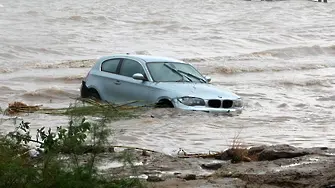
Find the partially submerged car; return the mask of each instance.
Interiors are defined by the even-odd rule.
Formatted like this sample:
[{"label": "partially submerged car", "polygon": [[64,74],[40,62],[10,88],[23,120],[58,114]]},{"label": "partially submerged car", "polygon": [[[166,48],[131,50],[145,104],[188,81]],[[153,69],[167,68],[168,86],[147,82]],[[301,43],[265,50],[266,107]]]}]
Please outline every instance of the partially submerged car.
[{"label": "partially submerged car", "polygon": [[186,110],[204,111],[211,112],[223,112],[228,113],[235,112],[240,113],[243,108],[243,103],[241,98],[237,95],[228,91],[218,89],[209,84],[210,78],[199,73],[199,71],[190,64],[179,60],[163,57],[123,54],[125,55],[116,55],[100,57],[82,82],[81,91],[81,97],[85,98],[89,97],[114,103],[125,103],[131,101],[137,101],[136,104],[141,105],[155,104],[159,106],[173,107]]}]

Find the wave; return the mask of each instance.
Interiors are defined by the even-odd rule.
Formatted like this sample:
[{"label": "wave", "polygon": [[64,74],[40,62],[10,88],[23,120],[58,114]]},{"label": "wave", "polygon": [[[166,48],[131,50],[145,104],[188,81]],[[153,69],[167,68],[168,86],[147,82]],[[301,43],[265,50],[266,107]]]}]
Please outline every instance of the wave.
[{"label": "wave", "polygon": [[15,71],[13,69],[5,68],[0,68],[0,74],[9,73],[11,73]]},{"label": "wave", "polygon": [[79,81],[83,80],[84,76],[82,75],[72,75],[72,76],[56,77],[40,77],[34,80],[37,80],[35,81],[49,82],[53,82],[57,81],[64,82],[81,82]]},{"label": "wave", "polygon": [[[335,45],[324,47],[317,46],[305,47],[291,47],[278,49],[274,49],[263,51],[256,52],[234,56],[224,56],[202,57],[186,58],[182,59],[183,61],[193,63],[201,67],[207,65],[204,69],[207,69],[209,73],[219,73],[230,74],[248,72],[263,72],[270,71],[277,72],[281,71],[300,70],[309,70],[326,68],[330,67],[334,67],[335,64],[329,61],[323,61],[314,62],[310,59],[300,59],[301,57],[311,56],[328,55],[332,56],[335,55]],[[245,64],[241,61],[246,61]],[[300,58],[297,61],[296,58]]]},{"label": "wave", "polygon": [[27,99],[37,98],[40,99],[40,98],[49,99],[61,99],[74,98],[78,97],[79,94],[75,94],[69,91],[67,91],[57,88],[51,88],[47,89],[41,89],[29,92],[26,92],[20,96]]},{"label": "wave", "polygon": [[266,50],[266,51],[255,52],[250,54],[239,56],[237,57],[246,57],[251,56],[249,57],[276,58],[283,59],[301,57],[311,56],[328,55],[335,55],[335,45],[328,46],[322,47],[318,45],[313,45],[315,46],[305,46],[291,47],[275,49]]},{"label": "wave", "polygon": [[313,79],[311,80],[295,80],[285,81],[281,81],[280,84],[282,84],[286,86],[300,86],[304,87],[309,86],[314,86],[329,87],[333,87],[334,83],[335,85],[335,80],[327,79]]},{"label": "wave", "polygon": [[86,17],[78,15],[76,15],[68,17],[69,20],[76,21],[88,21],[90,20],[103,21],[107,20],[107,17],[99,15],[90,16]]},{"label": "wave", "polygon": [[51,23],[60,22],[69,22],[67,21],[73,22],[77,22],[88,23],[96,21],[101,22],[103,22],[107,20],[109,20],[111,19],[107,17],[102,15],[94,15],[91,13],[86,13],[86,15],[75,15],[62,17],[50,18],[46,20]]},{"label": "wave", "polygon": [[148,51],[144,50],[140,51],[135,51],[135,54],[140,55],[150,55],[152,54]]},{"label": "wave", "polygon": [[[32,63],[29,65],[31,68],[40,69],[48,69],[67,68],[90,68],[95,64],[97,59],[84,59],[82,60],[69,60],[61,62],[55,63]],[[138,55],[150,55],[152,54],[148,51],[144,50],[142,51],[135,51],[134,53]]]},{"label": "wave", "polygon": [[[219,62],[223,58],[218,56],[219,57],[206,58],[182,59],[183,61],[188,62],[195,63],[201,70],[202,68],[200,67],[207,66],[202,69],[209,69],[208,73],[219,73],[230,74],[248,72],[260,72],[271,71],[275,72],[293,70],[309,70],[325,68],[330,67],[330,65],[326,63],[318,63],[312,64],[314,63],[304,64],[290,64],[289,66],[278,63],[276,64],[272,64],[271,66],[259,64],[249,65],[244,66],[228,65],[212,64],[208,66],[207,62]],[[86,60],[77,60],[67,61],[59,63],[49,64],[43,64],[41,63],[32,65],[32,68],[41,69],[46,69],[69,68],[91,68],[95,63],[97,59],[88,59]],[[136,54],[146,55],[150,55],[149,51],[137,51]]]},{"label": "wave", "polygon": [[127,20],[127,22],[132,23],[136,23],[140,25],[153,25],[155,26],[162,25],[166,24],[166,22],[161,20],[153,20],[149,21],[151,20],[141,21],[137,22],[132,20]]},{"label": "wave", "polygon": [[97,59],[87,59],[85,60],[74,60],[66,61],[59,63],[50,64],[48,63],[44,64],[40,63],[37,63],[30,65],[32,68],[41,69],[48,69],[65,68],[89,68],[93,66],[95,64],[96,60]]},{"label": "wave", "polygon": [[27,11],[26,14],[30,15],[35,16],[39,15],[39,12],[30,10],[31,11]]},{"label": "wave", "polygon": [[263,68],[257,67],[233,67],[221,66],[217,66],[219,67],[215,67],[215,69],[211,71],[208,72],[213,73],[219,73],[230,74],[246,72],[260,72],[267,71]]},{"label": "wave", "polygon": [[0,86],[0,88],[1,94],[5,94],[4,95],[8,94],[12,94],[26,92],[25,90],[16,90],[6,86]]},{"label": "wave", "polygon": [[58,77],[42,76],[21,76],[23,77],[18,76],[8,79],[8,81],[33,82],[37,83],[40,82],[44,83],[61,82],[67,82],[67,83],[71,82],[76,83],[80,83],[83,79],[86,74],[83,74],[81,75],[60,76]]},{"label": "wave", "polygon": [[5,86],[0,86],[0,90],[3,91],[15,91],[9,87]]},{"label": "wave", "polygon": [[[262,51],[234,56],[223,56],[201,57],[181,58],[183,61],[196,64],[200,67],[205,65],[209,65],[210,73],[223,73],[228,74],[246,72],[282,71],[293,70],[303,70],[318,69],[333,66],[326,62],[310,63],[290,63],[289,65],[281,63],[284,61],[291,60],[297,57],[303,57],[315,55],[315,56],[322,55],[335,55],[335,45],[324,47],[317,46],[305,47],[292,47]],[[48,63],[50,62],[34,63],[29,63],[28,68],[39,69],[75,68],[91,68],[95,63],[97,59],[85,59],[83,60],[69,60],[60,62]],[[237,63],[234,61],[256,61],[259,60],[266,63],[266,59],[271,62],[271,65],[262,63],[260,64],[243,64]],[[152,54],[148,51],[145,50],[141,51],[135,51],[134,54],[148,55]],[[0,73],[12,72],[12,70],[6,69],[0,69]]]},{"label": "wave", "polygon": [[80,82],[84,77],[84,75],[71,75],[73,76],[56,77],[16,77],[10,80],[21,81],[25,81],[42,82],[75,82]]},{"label": "wave", "polygon": [[320,101],[335,101],[335,95],[333,95],[331,96],[325,97],[321,97],[316,100]]},{"label": "wave", "polygon": [[76,21],[86,21],[86,20],[83,16],[77,15],[72,16],[68,17],[69,20]]},{"label": "wave", "polygon": [[245,54],[243,54],[235,56],[224,56],[204,57],[200,57],[186,58],[182,59],[183,61],[190,62],[200,62],[223,61],[231,61],[264,60],[271,60],[286,59],[302,57],[310,56],[329,55],[335,55],[335,45],[328,46],[322,47],[318,45],[313,45],[315,46],[306,46],[292,47],[273,49]]},{"label": "wave", "polygon": [[65,81],[80,81],[85,77],[82,75],[76,75],[72,76],[62,77],[54,78],[54,80]]},{"label": "wave", "polygon": [[278,72],[295,70],[299,71],[304,70],[309,70],[320,69],[329,67],[329,65],[325,64],[297,64],[299,65],[283,66],[278,65],[257,67],[255,66],[245,66],[241,67],[233,66],[217,66],[212,68],[207,72],[211,73],[215,73],[232,74],[250,72]]}]

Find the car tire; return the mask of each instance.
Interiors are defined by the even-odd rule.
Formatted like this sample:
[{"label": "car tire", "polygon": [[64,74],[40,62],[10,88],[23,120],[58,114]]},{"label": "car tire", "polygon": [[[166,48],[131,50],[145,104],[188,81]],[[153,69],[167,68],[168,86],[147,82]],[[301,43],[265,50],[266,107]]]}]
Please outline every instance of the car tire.
[{"label": "car tire", "polygon": [[160,100],[158,103],[157,102],[155,106],[157,107],[155,108],[174,108],[174,106],[170,100],[166,99],[164,99]]},{"label": "car tire", "polygon": [[94,89],[90,89],[89,92],[89,97],[88,98],[98,101],[102,100],[101,99],[101,98],[98,92]]}]

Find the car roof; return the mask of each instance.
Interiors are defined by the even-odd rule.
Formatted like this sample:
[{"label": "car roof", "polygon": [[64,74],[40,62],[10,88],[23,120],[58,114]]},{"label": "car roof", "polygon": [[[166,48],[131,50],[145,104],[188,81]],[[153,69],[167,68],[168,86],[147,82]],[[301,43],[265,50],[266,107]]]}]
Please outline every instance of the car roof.
[{"label": "car roof", "polygon": [[147,62],[179,62],[184,63],[183,61],[176,59],[166,57],[156,56],[146,55],[142,55],[120,54],[117,54],[109,56],[104,56],[98,59],[101,61],[104,61],[111,58],[133,58],[131,59],[141,60]]}]

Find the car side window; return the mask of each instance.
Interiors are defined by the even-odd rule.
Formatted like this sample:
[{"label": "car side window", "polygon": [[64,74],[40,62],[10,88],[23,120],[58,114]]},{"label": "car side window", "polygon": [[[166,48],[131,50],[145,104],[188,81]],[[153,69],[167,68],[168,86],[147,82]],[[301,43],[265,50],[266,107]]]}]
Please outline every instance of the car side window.
[{"label": "car side window", "polygon": [[120,75],[131,77],[136,73],[140,73],[144,75],[145,77],[145,73],[143,68],[141,64],[133,60],[128,59],[124,59],[122,63],[122,65],[120,69]]},{"label": "car side window", "polygon": [[116,73],[117,71],[118,66],[120,61],[120,59],[109,59],[111,60],[107,60],[102,63],[101,70],[105,72]]}]

